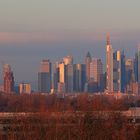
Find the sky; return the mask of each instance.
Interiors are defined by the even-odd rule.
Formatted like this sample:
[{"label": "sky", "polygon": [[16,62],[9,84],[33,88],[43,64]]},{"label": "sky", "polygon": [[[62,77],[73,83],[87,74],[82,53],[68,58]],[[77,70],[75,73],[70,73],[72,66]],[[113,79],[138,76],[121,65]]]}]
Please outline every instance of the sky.
[{"label": "sky", "polygon": [[[37,86],[37,73],[39,69],[41,59],[48,58],[54,62],[59,60],[67,55],[73,55],[75,63],[84,63],[84,58],[87,52],[90,51],[93,57],[97,57],[101,58],[105,64],[105,46],[106,34],[110,34],[111,38],[112,45],[114,49],[124,49],[128,57],[133,57],[138,45],[140,42],[140,15],[139,17],[140,9],[140,0],[71,0],[4,0],[0,0],[0,70],[2,74],[2,64],[7,63],[11,64],[15,77],[15,81],[18,83],[23,81],[26,82],[31,82],[34,88],[38,87]],[[0,80],[2,83],[2,76],[0,76]]]}]

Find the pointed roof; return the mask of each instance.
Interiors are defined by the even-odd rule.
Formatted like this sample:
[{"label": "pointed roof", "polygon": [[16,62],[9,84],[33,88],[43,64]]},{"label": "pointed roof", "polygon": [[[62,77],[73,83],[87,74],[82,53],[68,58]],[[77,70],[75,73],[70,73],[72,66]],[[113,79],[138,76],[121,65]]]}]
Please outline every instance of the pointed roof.
[{"label": "pointed roof", "polygon": [[107,45],[111,45],[110,36],[108,33],[106,39]]},{"label": "pointed roof", "polygon": [[91,58],[90,52],[88,50],[86,57],[90,57]]}]

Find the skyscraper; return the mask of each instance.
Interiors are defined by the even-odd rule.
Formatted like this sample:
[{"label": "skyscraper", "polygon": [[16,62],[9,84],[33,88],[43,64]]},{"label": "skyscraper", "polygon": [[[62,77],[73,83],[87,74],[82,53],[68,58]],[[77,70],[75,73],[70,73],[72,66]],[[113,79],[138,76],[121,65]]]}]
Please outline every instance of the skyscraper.
[{"label": "skyscraper", "polygon": [[65,57],[64,56],[63,61],[65,65],[72,64],[73,64],[73,57],[69,55]]},{"label": "skyscraper", "polygon": [[126,92],[130,94],[138,94],[139,92],[139,83],[136,81],[135,76],[135,70],[134,72],[135,68],[134,70],[135,66],[134,68],[134,63],[133,59],[127,59],[126,62],[126,72],[125,77],[126,81],[125,79],[126,83]]},{"label": "skyscraper", "polygon": [[59,67],[58,65],[59,69],[59,82],[61,83],[65,83],[65,64],[63,62],[59,63]]},{"label": "skyscraper", "polygon": [[51,89],[52,82],[50,81],[52,80],[51,77],[52,79],[51,75],[52,77],[51,73],[52,75],[51,64],[50,60],[46,59],[44,60],[42,60],[40,70],[38,74],[38,88],[39,92],[44,93],[50,93]]},{"label": "skyscraper", "polygon": [[115,51],[113,54],[113,87],[114,89],[113,90],[117,92],[121,92],[121,87],[122,81],[121,83],[122,78],[121,80],[122,73],[121,75],[122,70],[121,72],[121,65],[122,67],[121,62],[121,51]]},{"label": "skyscraper", "polygon": [[86,81],[87,83],[90,79],[90,70],[91,56],[89,52],[88,52],[85,59],[86,71]]},{"label": "skyscraper", "polygon": [[53,74],[52,79],[53,77],[52,82],[52,87],[54,91],[57,91],[59,79],[59,64],[60,63],[56,62],[53,67]]},{"label": "skyscraper", "polygon": [[[133,60],[131,59],[126,59],[125,66],[126,71],[125,78],[126,85],[130,84],[130,82],[131,82],[134,71],[134,67]],[[134,78],[134,77],[133,76],[133,78]]]},{"label": "skyscraper", "polygon": [[97,82],[100,87],[100,80],[101,78],[100,77],[103,73],[103,65],[101,61],[101,59],[95,58],[93,58],[90,64],[90,80],[92,78],[94,82]]},{"label": "skyscraper", "polygon": [[121,53],[121,92],[123,92],[124,94],[126,85],[125,80],[125,72],[126,74],[125,67],[125,61],[126,57],[125,59],[124,49]]},{"label": "skyscraper", "polygon": [[138,82],[140,85],[140,44],[138,47]]},{"label": "skyscraper", "polygon": [[108,35],[107,37],[106,52],[106,81],[107,79],[106,84],[106,88],[108,92],[113,92],[113,50],[112,46],[110,42],[110,38]]},{"label": "skyscraper", "polygon": [[59,93],[63,92],[63,94],[66,90],[66,82],[65,84],[66,78],[66,71],[65,64],[62,62],[58,64],[59,74],[59,78],[58,82],[59,80],[58,85],[58,92],[61,92]]},{"label": "skyscraper", "polygon": [[4,88],[4,92],[6,93],[10,93],[14,91],[14,79],[13,72],[11,70],[11,66],[9,64],[5,64],[3,68],[3,74]]},{"label": "skyscraper", "polygon": [[65,78],[66,92],[70,92],[69,93],[73,92],[73,57],[69,55],[63,58],[63,62],[65,66]]},{"label": "skyscraper", "polygon": [[[96,58],[92,58],[90,65],[90,82],[88,83],[91,90],[92,88],[94,92],[95,91],[99,91],[100,89],[101,83],[100,79],[101,81],[101,76],[103,73],[103,65],[101,61],[101,59]],[[94,88],[92,86],[93,84]]]},{"label": "skyscraper", "polygon": [[138,53],[136,53],[134,59],[134,73],[136,82],[138,82]]},{"label": "skyscraper", "polygon": [[77,92],[81,92],[82,90],[82,69],[81,64],[75,64],[74,67],[74,91]]},{"label": "skyscraper", "polygon": [[84,90],[85,83],[86,79],[86,77],[85,74],[86,76],[85,70],[86,72],[85,68],[85,64],[74,64],[74,91],[77,92],[83,92]]},{"label": "skyscraper", "polygon": [[69,64],[67,65],[66,66],[66,91],[71,93],[72,91],[73,93],[73,64]]}]

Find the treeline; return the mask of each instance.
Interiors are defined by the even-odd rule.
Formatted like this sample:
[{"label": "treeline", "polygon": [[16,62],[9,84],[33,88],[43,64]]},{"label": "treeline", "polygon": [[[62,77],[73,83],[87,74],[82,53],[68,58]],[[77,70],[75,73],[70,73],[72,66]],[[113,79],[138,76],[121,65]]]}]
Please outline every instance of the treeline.
[{"label": "treeline", "polygon": [[136,106],[134,105],[140,106],[140,98],[131,96],[130,97],[126,96],[119,98],[112,96],[100,95],[96,95],[92,96],[89,94],[81,94],[74,96],[75,95],[70,96],[66,96],[63,98],[56,95],[42,95],[38,94],[24,95],[4,94],[0,94],[0,112],[41,112],[48,111],[52,112],[71,111],[99,111],[105,110],[103,111],[115,110],[119,110],[119,111],[123,110],[127,110],[132,106]]}]

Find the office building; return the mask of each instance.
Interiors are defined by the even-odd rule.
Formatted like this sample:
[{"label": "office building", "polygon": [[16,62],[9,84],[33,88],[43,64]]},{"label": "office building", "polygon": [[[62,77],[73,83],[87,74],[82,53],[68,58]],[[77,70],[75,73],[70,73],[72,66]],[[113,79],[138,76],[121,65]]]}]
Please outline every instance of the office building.
[{"label": "office building", "polygon": [[73,91],[73,65],[72,64],[68,64],[64,67],[66,67],[66,76],[65,74],[66,78],[66,92],[72,93]]},{"label": "office building", "polygon": [[77,92],[81,92],[82,90],[82,65],[80,64],[74,64],[74,91]]},{"label": "office building", "polygon": [[74,64],[74,92],[84,92],[85,91],[86,77],[86,69],[85,64]]},{"label": "office building", "polygon": [[65,76],[64,74],[65,78],[65,88],[66,92],[71,93],[73,92],[73,57],[69,55],[70,56],[67,56],[63,58],[63,62],[65,66],[64,65],[65,69]]},{"label": "office building", "polygon": [[72,64],[73,64],[73,57],[69,55],[65,57],[64,56],[63,61],[65,65]]},{"label": "office building", "polygon": [[20,94],[31,94],[31,85],[27,83],[21,83],[20,85],[19,83],[19,88]]},{"label": "office building", "polygon": [[125,91],[126,84],[125,81],[125,59],[126,61],[125,55],[123,50],[121,53],[121,92],[124,93]]},{"label": "office building", "polygon": [[99,90],[100,92],[104,92],[106,88],[106,73],[102,73],[104,74],[100,75],[100,85]]},{"label": "office building", "polygon": [[134,71],[135,79],[138,83],[138,53],[136,53],[134,59]]},{"label": "office building", "polygon": [[86,80],[87,84],[90,79],[90,70],[91,56],[89,52],[88,52],[85,59],[86,71]]},{"label": "office building", "polygon": [[58,72],[59,70],[59,74],[58,87],[58,91],[59,93],[64,92],[66,92],[66,68],[64,63],[62,62],[61,61],[58,65],[58,70],[59,68]]},{"label": "office building", "polygon": [[[134,74],[134,69],[133,60],[131,59],[126,59],[125,66],[125,82],[127,87],[128,83],[129,85],[132,80],[132,78],[133,78],[135,77],[133,76]],[[133,80],[134,81],[136,80],[133,79]]]},{"label": "office building", "polygon": [[140,44],[138,47],[138,83],[140,83]]},{"label": "office building", "polygon": [[53,65],[52,70],[52,88],[53,92],[57,91],[59,79],[59,63],[57,62]]},{"label": "office building", "polygon": [[42,93],[50,93],[52,85],[52,71],[51,64],[50,60],[46,59],[44,60],[42,60],[40,70],[38,74],[38,91]]},{"label": "office building", "polygon": [[113,54],[113,91],[117,92],[121,92],[121,82],[122,84],[121,79],[122,81],[121,76],[122,76],[121,71],[122,73],[121,68],[121,51],[115,51]]},{"label": "office building", "polygon": [[97,83],[98,87],[100,87],[101,80],[100,82],[101,79],[101,75],[103,74],[103,65],[101,61],[101,59],[96,58],[92,58],[90,65],[90,79],[94,79],[92,80]]},{"label": "office building", "polygon": [[65,70],[65,65],[62,61],[61,64],[60,62],[58,66],[59,68],[59,82],[61,83],[65,83],[65,77],[66,73],[65,75],[66,71],[65,73],[66,68]]},{"label": "office building", "polygon": [[89,81],[88,84],[88,92],[91,93],[95,93],[99,91],[98,83],[94,81],[93,80],[93,79]]},{"label": "office building", "polygon": [[11,69],[11,66],[9,64],[5,64],[3,68],[3,79],[4,85],[3,83],[4,88],[4,92],[6,93],[10,93],[14,92],[14,78],[13,73]]}]

